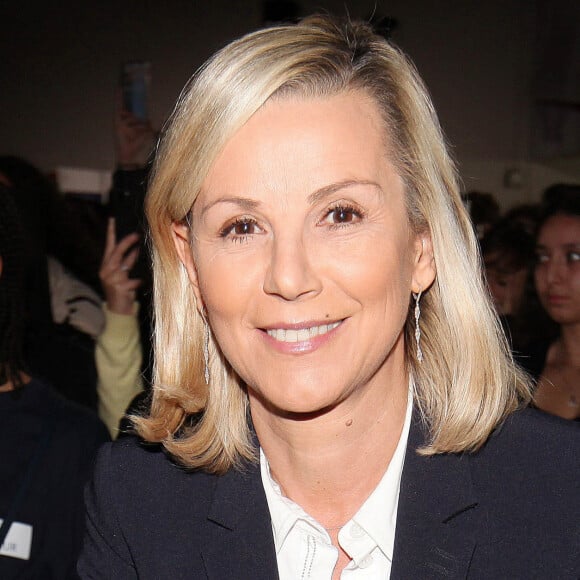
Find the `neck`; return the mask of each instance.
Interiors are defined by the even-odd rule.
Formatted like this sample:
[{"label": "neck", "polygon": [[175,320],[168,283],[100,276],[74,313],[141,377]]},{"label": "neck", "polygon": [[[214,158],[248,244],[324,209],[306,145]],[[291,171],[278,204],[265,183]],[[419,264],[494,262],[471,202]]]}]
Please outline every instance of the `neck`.
[{"label": "neck", "polygon": [[408,380],[402,368],[396,379],[385,385],[383,372],[374,377],[378,383],[361,386],[357,392],[331,409],[309,417],[289,417],[275,414],[268,410],[254,397],[250,396],[252,416],[258,438],[270,465],[272,476],[280,486],[283,494],[297,503],[328,529],[340,527],[351,518],[374,489],[386,471],[398,443],[404,422],[408,398]]}]

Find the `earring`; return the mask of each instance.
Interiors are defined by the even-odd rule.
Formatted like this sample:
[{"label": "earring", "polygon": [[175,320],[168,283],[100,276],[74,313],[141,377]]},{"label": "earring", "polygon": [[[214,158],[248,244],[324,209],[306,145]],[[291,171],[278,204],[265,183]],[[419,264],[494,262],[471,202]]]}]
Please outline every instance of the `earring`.
[{"label": "earring", "polygon": [[415,319],[415,338],[416,342],[417,358],[420,364],[423,360],[423,355],[420,344],[421,335],[420,324],[420,299],[422,294],[422,290],[417,293],[413,293],[415,301],[414,317]]},{"label": "earring", "polygon": [[210,374],[209,369],[209,346],[210,334],[209,327],[208,323],[204,319],[204,337],[203,350],[205,370],[204,371],[206,385],[209,385]]}]

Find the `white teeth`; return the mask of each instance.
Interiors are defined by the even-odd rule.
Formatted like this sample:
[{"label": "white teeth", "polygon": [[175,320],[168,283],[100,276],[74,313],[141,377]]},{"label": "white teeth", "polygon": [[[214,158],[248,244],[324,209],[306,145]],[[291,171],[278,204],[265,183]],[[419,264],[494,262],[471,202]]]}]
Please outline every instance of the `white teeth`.
[{"label": "white teeth", "polygon": [[287,342],[297,342],[298,338],[298,331],[290,329],[287,329],[285,333],[285,339],[283,339]]},{"label": "white teeth", "polygon": [[300,329],[297,333],[297,341],[302,342],[307,340],[310,338],[310,334],[308,330],[309,329]]},{"label": "white teeth", "polygon": [[280,342],[304,342],[316,336],[325,334],[338,326],[341,322],[337,322],[326,325],[314,326],[314,327],[296,330],[292,329],[268,329],[267,332],[269,336]]}]

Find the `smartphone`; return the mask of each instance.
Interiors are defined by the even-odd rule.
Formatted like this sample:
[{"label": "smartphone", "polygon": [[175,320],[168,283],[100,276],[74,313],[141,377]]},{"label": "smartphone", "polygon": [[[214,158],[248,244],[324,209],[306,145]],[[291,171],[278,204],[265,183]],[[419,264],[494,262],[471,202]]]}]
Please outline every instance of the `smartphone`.
[{"label": "smartphone", "polygon": [[149,118],[149,96],[151,77],[151,65],[149,61],[139,61],[135,60],[125,62],[122,67],[120,85],[121,83],[123,109],[132,114],[141,121],[147,121]]},{"label": "smartphone", "polygon": [[115,218],[115,236],[117,244],[126,236],[133,233],[142,233],[142,229],[140,216],[142,211],[141,202],[133,192],[120,189],[113,189],[111,192],[110,205],[110,215]]}]

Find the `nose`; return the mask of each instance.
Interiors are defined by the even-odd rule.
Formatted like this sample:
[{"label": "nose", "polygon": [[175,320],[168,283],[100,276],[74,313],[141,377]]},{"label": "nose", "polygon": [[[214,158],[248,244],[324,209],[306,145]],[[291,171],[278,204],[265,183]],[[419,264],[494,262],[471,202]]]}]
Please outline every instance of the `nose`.
[{"label": "nose", "polygon": [[547,269],[547,279],[548,283],[553,284],[560,282],[564,279],[565,275],[566,267],[566,261],[561,257],[557,256],[552,259],[549,263]]},{"label": "nose", "polygon": [[310,261],[309,253],[304,242],[299,236],[295,238],[288,236],[273,241],[268,268],[266,272],[263,287],[265,293],[276,296],[288,301],[293,301],[309,296],[316,296],[321,290],[322,286],[320,277]]}]

